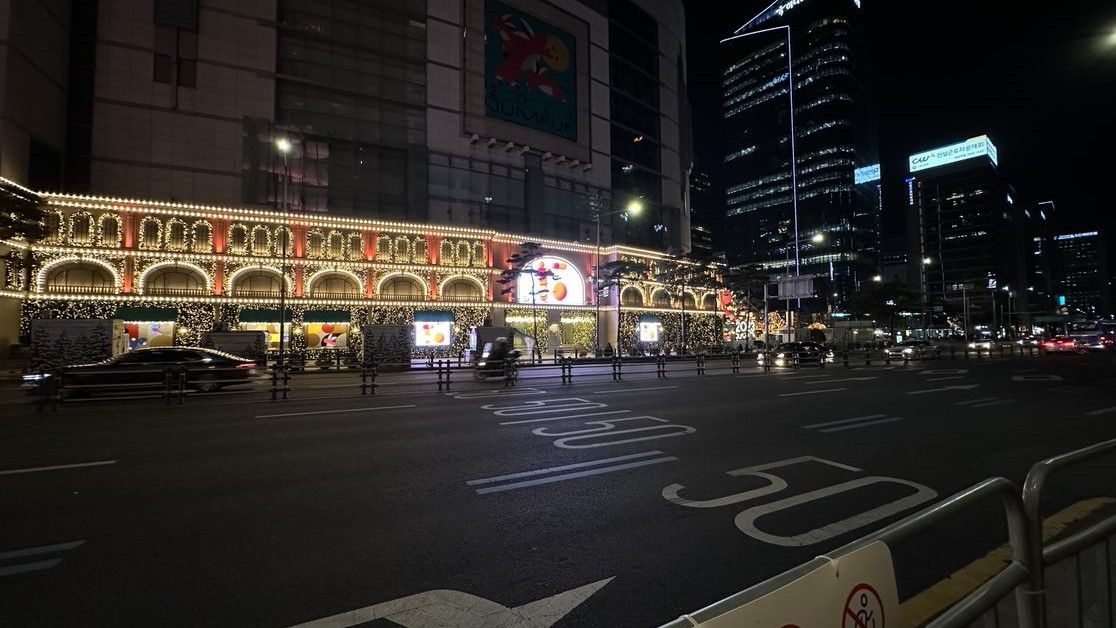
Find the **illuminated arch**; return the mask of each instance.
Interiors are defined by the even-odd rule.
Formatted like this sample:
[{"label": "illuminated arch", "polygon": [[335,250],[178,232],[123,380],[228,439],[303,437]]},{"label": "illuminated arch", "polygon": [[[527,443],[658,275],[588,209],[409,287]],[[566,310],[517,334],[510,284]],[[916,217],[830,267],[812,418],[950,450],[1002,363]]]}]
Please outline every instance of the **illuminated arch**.
[{"label": "illuminated arch", "polygon": [[350,278],[355,282],[359,289],[360,296],[364,296],[365,292],[365,280],[359,275],[351,271],[342,269],[323,269],[311,275],[306,281],[305,292],[312,294],[316,283],[330,275],[341,275]]},{"label": "illuminated arch", "polygon": [[86,258],[75,256],[68,256],[53,261],[47,264],[40,269],[36,277],[36,287],[38,292],[45,292],[46,282],[51,271],[60,266],[68,264],[89,264],[97,266],[109,272],[113,279],[114,285],[117,290],[121,290],[122,284],[122,278],[120,272],[112,265],[105,261],[93,258]]},{"label": "illuminated arch", "polygon": [[[659,287],[652,290],[650,297],[649,307],[670,307],[672,300],[668,291],[665,288]],[[658,295],[661,294],[665,295],[667,303],[665,306],[658,303]]]},{"label": "illuminated arch", "polygon": [[226,293],[231,295],[235,292],[237,280],[241,275],[253,272],[260,271],[272,274],[281,277],[285,284],[289,295],[293,293],[293,282],[291,278],[283,273],[278,269],[273,267],[262,265],[245,266],[235,271],[228,276],[227,281],[228,285]]},{"label": "illuminated arch", "polygon": [[479,291],[479,300],[484,302],[487,292],[487,288],[481,280],[476,277],[460,274],[448,277],[439,285],[438,292],[439,298],[443,298],[444,292],[447,285],[456,280],[465,280],[471,283],[477,287]]},{"label": "illuminated arch", "polygon": [[193,263],[180,261],[169,260],[156,263],[148,267],[141,273],[138,283],[138,293],[143,294],[147,287],[147,281],[155,271],[166,268],[181,268],[193,271],[202,277],[207,289],[212,293],[213,287],[212,277],[201,267]]},{"label": "illuminated arch", "polygon": [[427,282],[418,275],[408,272],[393,271],[387,273],[377,281],[376,288],[376,295],[378,296],[382,293],[383,287],[389,280],[404,277],[410,278],[418,283],[421,288],[424,295],[429,295],[429,286]]},{"label": "illuminated arch", "polygon": [[634,291],[638,294],[640,301],[639,307],[644,307],[648,305],[648,301],[646,292],[638,286],[630,284],[622,287],[620,294],[620,299],[622,306],[624,302],[624,294],[630,290]]},{"label": "illuminated arch", "polygon": [[[718,310],[720,306],[720,302],[719,295],[714,291],[706,291],[702,296],[700,303],[700,307],[703,309],[707,309],[713,311]],[[713,299],[713,308],[705,308],[706,301],[711,298]]]}]

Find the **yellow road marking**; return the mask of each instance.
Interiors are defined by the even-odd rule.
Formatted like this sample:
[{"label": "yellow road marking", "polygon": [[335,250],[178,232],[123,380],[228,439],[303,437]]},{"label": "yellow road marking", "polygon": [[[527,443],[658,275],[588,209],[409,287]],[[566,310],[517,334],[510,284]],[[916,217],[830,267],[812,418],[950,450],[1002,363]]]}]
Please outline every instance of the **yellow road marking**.
[{"label": "yellow road marking", "polygon": [[[1006,544],[997,548],[923,591],[903,602],[900,608],[900,615],[903,626],[921,626],[960,600],[1001,571],[1011,562],[1011,548]],[[1082,519],[1108,505],[1116,504],[1116,499],[1104,497],[1084,500],[1072,505],[1043,521],[1043,539],[1044,543],[1058,534],[1071,524]]]}]

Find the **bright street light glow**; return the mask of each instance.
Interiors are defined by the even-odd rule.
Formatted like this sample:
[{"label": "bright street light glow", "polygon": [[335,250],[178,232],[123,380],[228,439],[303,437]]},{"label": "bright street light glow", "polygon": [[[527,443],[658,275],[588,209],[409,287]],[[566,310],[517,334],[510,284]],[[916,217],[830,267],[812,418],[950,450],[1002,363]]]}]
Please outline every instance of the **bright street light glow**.
[{"label": "bright street light glow", "polygon": [[813,243],[823,243],[825,240],[825,235],[822,233],[817,233],[810,238]]},{"label": "bright street light glow", "polygon": [[928,257],[926,257],[922,259],[923,264],[928,265],[932,263],[932,259]]},{"label": "bright street light glow", "polygon": [[1116,47],[1116,27],[1114,27],[1112,31],[1109,35],[1106,41],[1107,45],[1111,47]]},{"label": "bright street light glow", "polygon": [[882,282],[882,276],[880,275],[875,275],[872,279],[872,281],[877,282],[877,283]]},{"label": "bright street light glow", "polygon": [[278,138],[275,142],[276,147],[279,152],[285,154],[291,150],[292,146],[291,142],[286,138]]},{"label": "bright street light glow", "polygon": [[643,209],[642,203],[637,199],[632,199],[628,204],[626,208],[627,212],[632,215],[636,215],[640,213]]}]

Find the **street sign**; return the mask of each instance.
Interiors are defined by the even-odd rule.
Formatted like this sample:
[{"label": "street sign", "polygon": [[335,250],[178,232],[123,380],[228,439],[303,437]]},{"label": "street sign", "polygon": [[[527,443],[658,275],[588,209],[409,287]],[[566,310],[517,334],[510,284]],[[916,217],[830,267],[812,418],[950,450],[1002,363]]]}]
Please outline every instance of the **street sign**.
[{"label": "street sign", "polygon": [[778,294],[780,299],[812,298],[814,292],[813,287],[813,276],[801,276],[790,278],[782,278],[778,280]]},{"label": "street sign", "polygon": [[759,626],[813,628],[884,628],[899,626],[899,602],[890,550],[884,542],[877,541],[839,558],[832,560],[784,586],[743,605],[695,626],[702,628],[741,628]]}]

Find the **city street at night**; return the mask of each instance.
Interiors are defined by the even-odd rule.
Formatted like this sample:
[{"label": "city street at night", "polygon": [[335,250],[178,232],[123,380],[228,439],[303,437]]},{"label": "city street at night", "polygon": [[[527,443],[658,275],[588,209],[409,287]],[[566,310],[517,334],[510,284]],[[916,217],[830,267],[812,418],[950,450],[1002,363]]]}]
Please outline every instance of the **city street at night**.
[{"label": "city street at night", "polygon": [[[666,379],[656,377],[653,364],[626,366],[622,383],[613,381],[608,367],[576,367],[574,384],[561,385],[556,368],[524,369],[517,386],[472,381],[468,370],[440,393],[430,373],[385,373],[375,396],[361,396],[356,372],[303,374],[292,379],[290,400],[272,402],[267,387],[178,399],[77,399],[41,412],[9,386],[0,402],[0,486],[5,506],[0,516],[0,624],[16,626],[455,626],[652,626],[665,623],[817,556],[993,475],[1020,483],[1031,464],[1043,458],[1116,436],[1116,355],[1096,354],[914,362],[763,371],[749,361],[734,375],[727,361],[710,360],[706,376],[697,375],[693,360],[672,362]],[[992,501],[894,549],[901,600],[908,600],[1006,542],[1002,510]],[[1051,483],[1045,513],[1078,508],[1084,498],[1111,494],[1112,458]]]}]

